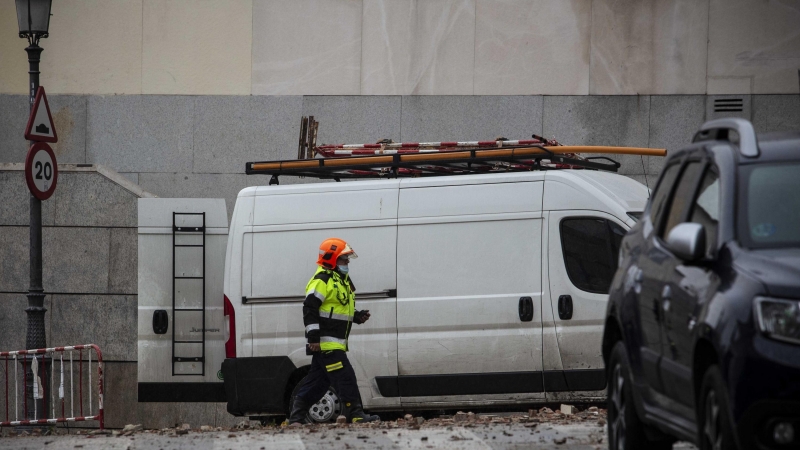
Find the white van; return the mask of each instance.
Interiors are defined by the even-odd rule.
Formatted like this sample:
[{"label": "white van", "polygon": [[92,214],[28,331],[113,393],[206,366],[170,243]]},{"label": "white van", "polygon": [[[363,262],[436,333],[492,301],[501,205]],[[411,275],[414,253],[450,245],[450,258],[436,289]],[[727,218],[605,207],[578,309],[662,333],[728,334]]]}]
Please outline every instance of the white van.
[{"label": "white van", "polygon": [[[293,389],[307,372],[312,357],[306,355],[302,310],[305,285],[314,273],[319,244],[327,237],[346,239],[360,257],[351,264],[358,309],[370,309],[371,321],[353,328],[349,356],[356,373],[363,404],[367,410],[447,409],[603,398],[606,381],[600,349],[608,288],[616,267],[619,242],[646,204],[648,188],[625,176],[591,170],[555,170],[495,174],[253,187],[240,191],[230,223],[224,271],[224,336],[226,357],[221,370],[229,413],[241,416],[285,415]],[[328,420],[337,414],[335,393],[331,391],[311,413],[316,420]]]}]

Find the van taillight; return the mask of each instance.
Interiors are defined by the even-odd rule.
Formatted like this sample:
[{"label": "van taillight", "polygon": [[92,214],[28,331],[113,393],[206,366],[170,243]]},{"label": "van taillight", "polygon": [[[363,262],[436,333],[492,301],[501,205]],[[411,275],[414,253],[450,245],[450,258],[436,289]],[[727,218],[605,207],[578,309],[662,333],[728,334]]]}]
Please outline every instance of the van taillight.
[{"label": "van taillight", "polygon": [[226,358],[236,358],[236,339],[235,316],[235,311],[230,301],[227,296],[224,296],[224,316],[228,318],[225,324],[225,344]]}]

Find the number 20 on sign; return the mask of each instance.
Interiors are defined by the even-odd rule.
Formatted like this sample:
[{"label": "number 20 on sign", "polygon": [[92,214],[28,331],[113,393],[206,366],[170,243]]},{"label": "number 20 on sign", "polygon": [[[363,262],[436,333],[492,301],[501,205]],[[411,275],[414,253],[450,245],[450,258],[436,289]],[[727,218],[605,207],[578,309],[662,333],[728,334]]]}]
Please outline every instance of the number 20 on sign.
[{"label": "number 20 on sign", "polygon": [[25,175],[27,184],[30,191],[34,196],[40,200],[46,200],[52,195],[56,187],[58,176],[57,164],[55,155],[52,149],[47,143],[42,142],[38,142],[30,147],[26,160],[25,167]]}]

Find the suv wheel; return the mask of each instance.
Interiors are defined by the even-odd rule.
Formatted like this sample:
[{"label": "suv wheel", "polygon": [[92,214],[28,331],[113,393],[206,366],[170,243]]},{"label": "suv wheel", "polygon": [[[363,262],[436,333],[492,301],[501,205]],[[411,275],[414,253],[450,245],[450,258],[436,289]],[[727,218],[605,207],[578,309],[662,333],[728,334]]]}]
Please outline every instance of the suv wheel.
[{"label": "suv wheel", "polygon": [[659,440],[655,441],[648,438],[645,429],[646,425],[641,422],[636,411],[633,399],[633,388],[626,349],[623,342],[619,341],[614,345],[609,362],[608,393],[608,434],[609,450],[645,449],[652,450],[671,449],[672,441]]},{"label": "suv wheel", "polygon": [[703,378],[700,400],[698,404],[699,441],[701,450],[732,450],[736,448],[731,424],[729,418],[729,406],[727,390],[718,366],[713,365],[706,372]]}]

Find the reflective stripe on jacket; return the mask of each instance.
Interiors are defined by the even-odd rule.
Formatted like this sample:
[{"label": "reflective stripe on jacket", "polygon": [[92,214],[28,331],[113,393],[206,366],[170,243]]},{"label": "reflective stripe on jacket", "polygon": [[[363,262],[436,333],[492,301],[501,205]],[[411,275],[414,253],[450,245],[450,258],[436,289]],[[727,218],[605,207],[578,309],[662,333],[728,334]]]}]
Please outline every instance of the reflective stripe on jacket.
[{"label": "reflective stripe on jacket", "polygon": [[337,350],[348,350],[348,338],[355,311],[355,289],[348,275],[342,275],[336,271],[319,267],[307,285],[306,290],[306,297],[303,304],[303,316],[306,337],[309,343],[319,343],[322,351]]}]

